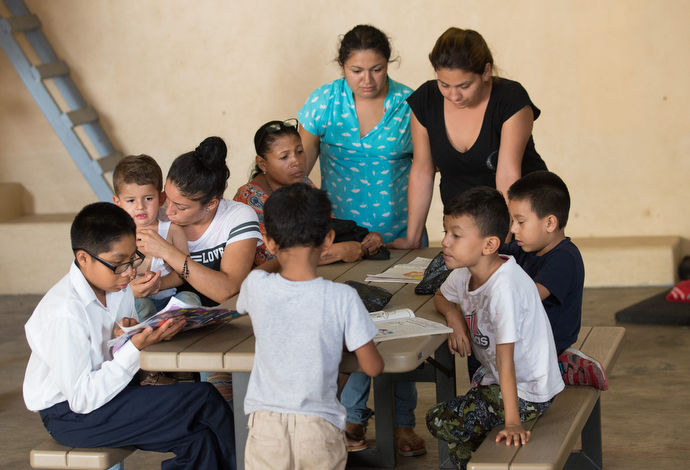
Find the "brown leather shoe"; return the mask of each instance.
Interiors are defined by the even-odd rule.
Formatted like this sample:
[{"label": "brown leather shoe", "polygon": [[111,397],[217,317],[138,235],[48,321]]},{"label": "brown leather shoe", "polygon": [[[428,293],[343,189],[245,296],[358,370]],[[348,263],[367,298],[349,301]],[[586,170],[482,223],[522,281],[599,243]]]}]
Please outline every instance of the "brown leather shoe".
[{"label": "brown leather shoe", "polygon": [[165,376],[162,372],[150,372],[145,379],[140,382],[141,386],[150,385],[169,385],[176,384],[177,380],[173,378]]}]

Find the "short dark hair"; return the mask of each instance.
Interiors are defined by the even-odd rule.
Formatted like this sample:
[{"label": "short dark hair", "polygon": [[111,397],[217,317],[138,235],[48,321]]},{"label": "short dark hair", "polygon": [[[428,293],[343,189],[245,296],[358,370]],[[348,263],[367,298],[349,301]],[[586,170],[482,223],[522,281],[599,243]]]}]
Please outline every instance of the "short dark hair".
[{"label": "short dark hair", "polygon": [[444,215],[454,217],[460,217],[464,215],[471,217],[478,229],[481,237],[497,236],[503,242],[509,233],[510,217],[505,199],[498,190],[485,186],[480,186],[465,191],[453,197],[444,208]]},{"label": "short dark hair", "polygon": [[133,218],[123,209],[113,203],[105,202],[97,202],[85,206],[76,216],[71,226],[70,233],[72,249],[75,253],[79,250],[84,250],[96,255],[108,252],[112,249],[113,245],[127,235],[136,236],[136,226]]},{"label": "short dark hair", "polygon": [[337,60],[340,66],[343,66],[348,59],[357,51],[362,51],[371,50],[380,54],[388,62],[390,62],[391,52],[390,40],[387,35],[377,28],[370,25],[357,25],[343,36],[340,40]]},{"label": "short dark hair", "polygon": [[267,236],[273,239],[281,249],[285,249],[297,246],[303,246],[316,247],[322,245],[326,236],[330,229],[331,204],[326,192],[303,183],[296,183],[278,189],[269,196],[264,205],[264,223]]},{"label": "short dark hair", "polygon": [[225,191],[230,173],[226,163],[227,147],[222,138],[213,136],[207,138],[193,151],[181,155],[174,160],[168,173],[167,178],[180,192],[183,196],[193,201],[199,201],[202,206],[208,203],[213,199],[222,199]]},{"label": "short dark hair", "polygon": [[481,75],[483,74],[487,63],[494,65],[492,54],[484,38],[476,31],[469,29],[464,30],[456,27],[451,27],[442,34],[438,39],[429,55],[429,58],[434,70],[445,69],[455,70],[457,69]]},{"label": "short dark hair", "polygon": [[545,170],[530,173],[517,180],[508,190],[508,200],[523,201],[529,201],[532,211],[541,219],[553,214],[558,219],[558,228],[561,229],[566,226],[568,219],[571,201],[568,189],[566,185],[560,177],[553,173]]},{"label": "short dark hair", "polygon": [[156,161],[151,157],[144,154],[135,156],[131,155],[122,158],[117,164],[113,173],[113,185],[115,194],[119,196],[122,184],[135,184],[141,186],[152,184],[160,194],[162,190],[162,170]]}]

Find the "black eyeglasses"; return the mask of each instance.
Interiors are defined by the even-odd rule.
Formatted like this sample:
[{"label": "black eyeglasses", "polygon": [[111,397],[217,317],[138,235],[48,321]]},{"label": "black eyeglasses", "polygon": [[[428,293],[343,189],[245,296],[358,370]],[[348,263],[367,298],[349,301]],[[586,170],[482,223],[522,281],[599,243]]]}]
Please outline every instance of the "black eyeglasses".
[{"label": "black eyeglasses", "polygon": [[286,128],[294,128],[299,131],[299,120],[295,118],[291,118],[284,121],[280,122],[273,123],[264,127],[260,138],[255,141],[255,145],[257,152],[268,135],[279,131]]},{"label": "black eyeglasses", "polygon": [[108,268],[113,271],[114,274],[121,274],[127,271],[130,267],[135,268],[141,265],[145,259],[145,255],[138,250],[135,251],[135,257],[132,261],[114,265],[104,260],[84,249],[74,249],[75,253],[80,250],[85,252]]}]

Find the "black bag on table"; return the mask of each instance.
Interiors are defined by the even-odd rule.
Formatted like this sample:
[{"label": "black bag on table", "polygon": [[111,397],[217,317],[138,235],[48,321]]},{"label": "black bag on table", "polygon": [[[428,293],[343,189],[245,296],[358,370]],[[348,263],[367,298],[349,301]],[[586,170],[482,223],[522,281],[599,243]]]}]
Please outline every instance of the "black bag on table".
[{"label": "black bag on table", "polygon": [[356,289],[359,296],[369,312],[381,311],[394,295],[385,289],[376,286],[364,284],[359,282],[350,280],[344,283]]},{"label": "black bag on table", "polygon": [[434,294],[440,287],[452,271],[445,264],[443,257],[443,252],[441,252],[434,257],[425,271],[422,281],[415,287],[415,294],[424,295]]}]

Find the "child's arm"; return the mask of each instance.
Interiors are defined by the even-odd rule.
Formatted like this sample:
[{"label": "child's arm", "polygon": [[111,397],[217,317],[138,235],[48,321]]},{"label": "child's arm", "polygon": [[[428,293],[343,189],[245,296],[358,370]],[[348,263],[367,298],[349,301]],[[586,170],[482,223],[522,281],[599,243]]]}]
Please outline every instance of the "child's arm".
[{"label": "child's arm", "polygon": [[551,295],[551,293],[546,287],[541,284],[537,282],[536,281],[536,286],[541,300],[543,301]]},{"label": "child's arm", "polygon": [[354,351],[360,365],[366,374],[371,377],[378,376],[383,370],[384,366],[384,362],[372,339],[369,342]]},{"label": "child's arm", "polygon": [[448,343],[451,353],[459,352],[460,356],[471,355],[471,340],[469,330],[463,314],[457,309],[456,305],[445,298],[439,289],[436,293],[434,299],[434,305],[439,312],[445,316],[448,326],[453,329],[453,333],[449,334]]},{"label": "child's arm", "polygon": [[505,428],[499,432],[496,438],[496,442],[500,442],[505,437],[507,445],[513,444],[517,446],[521,443],[524,444],[528,442],[531,434],[531,431],[525,431],[520,418],[518,402],[516,378],[514,359],[514,343],[507,343],[503,344],[498,344],[496,348],[496,358],[498,370],[500,387],[504,404],[505,416]]}]

